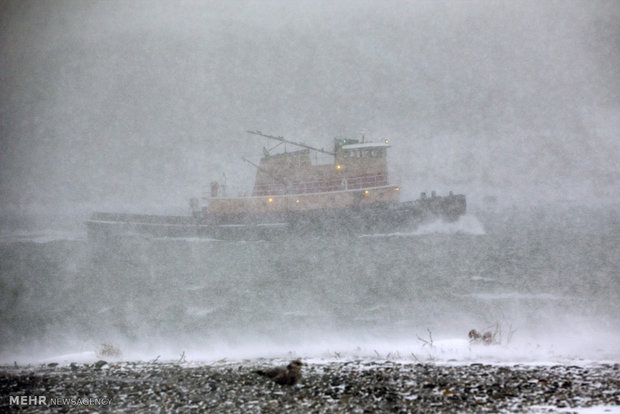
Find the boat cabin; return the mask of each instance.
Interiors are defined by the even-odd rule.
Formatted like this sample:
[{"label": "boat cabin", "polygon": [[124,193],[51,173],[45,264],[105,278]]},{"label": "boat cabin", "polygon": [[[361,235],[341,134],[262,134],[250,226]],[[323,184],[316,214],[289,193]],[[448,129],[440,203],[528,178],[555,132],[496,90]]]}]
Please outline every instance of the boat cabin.
[{"label": "boat cabin", "polygon": [[316,150],[333,155],[333,163],[313,165],[310,154],[311,146],[297,151],[272,154],[266,151],[256,168],[256,177],[251,197],[228,198],[224,197],[213,197],[209,199],[208,213],[221,215],[320,209],[325,208],[343,208],[358,207],[364,204],[399,202],[399,187],[389,185],[387,166],[387,150],[390,146],[388,142],[360,142],[356,140],[337,138],[334,143],[334,152]]}]

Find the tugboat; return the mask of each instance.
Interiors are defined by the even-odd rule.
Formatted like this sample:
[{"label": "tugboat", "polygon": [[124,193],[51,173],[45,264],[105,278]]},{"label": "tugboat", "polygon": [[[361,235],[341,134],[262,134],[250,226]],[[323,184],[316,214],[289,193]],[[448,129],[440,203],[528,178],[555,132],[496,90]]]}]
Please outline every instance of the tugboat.
[{"label": "tugboat", "polygon": [[[272,150],[263,149],[263,156],[258,165],[244,159],[256,168],[256,176],[251,196],[239,197],[226,197],[225,186],[215,181],[210,183],[210,193],[203,198],[203,206],[196,197],[190,200],[191,215],[183,216],[144,215],[95,212],[86,223],[89,239],[99,239],[134,234],[162,237],[200,237],[229,240],[247,240],[270,239],[286,236],[387,233],[414,228],[421,223],[436,219],[455,221],[466,212],[466,195],[450,193],[446,196],[422,193],[418,200],[400,202],[400,186],[388,183],[387,151],[391,146],[388,140],[377,142],[368,142],[344,138],[335,138],[333,152],[256,131],[247,132],[279,142],[302,148],[295,151],[272,154]],[[333,161],[325,164],[312,164],[311,151],[329,155]]]}]

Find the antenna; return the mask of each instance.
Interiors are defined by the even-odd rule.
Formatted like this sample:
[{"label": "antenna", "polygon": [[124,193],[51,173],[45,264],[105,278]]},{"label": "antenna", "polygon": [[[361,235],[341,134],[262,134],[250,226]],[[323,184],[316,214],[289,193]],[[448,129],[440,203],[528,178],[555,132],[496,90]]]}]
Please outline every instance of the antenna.
[{"label": "antenna", "polygon": [[248,163],[253,166],[258,170],[268,175],[276,181],[286,187],[288,187],[288,182],[285,180],[275,175],[269,171],[263,168],[244,157],[242,157],[242,160]]},{"label": "antenna", "polygon": [[362,143],[365,143],[365,135],[367,131],[366,129],[361,129],[359,132],[362,138]]},{"label": "antenna", "polygon": [[288,140],[283,137],[279,136],[275,136],[264,134],[260,131],[247,131],[247,133],[261,136],[278,141],[282,143],[288,143],[297,146],[309,149],[315,151],[335,156],[335,153],[327,151],[323,149],[316,148],[302,143],[299,143]]}]

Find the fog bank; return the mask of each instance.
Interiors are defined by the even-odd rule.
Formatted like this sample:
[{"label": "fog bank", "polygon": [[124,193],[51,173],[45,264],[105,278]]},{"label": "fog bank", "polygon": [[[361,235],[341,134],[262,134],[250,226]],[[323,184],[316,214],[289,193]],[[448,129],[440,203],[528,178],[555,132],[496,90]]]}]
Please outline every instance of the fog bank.
[{"label": "fog bank", "polygon": [[225,172],[232,195],[250,190],[254,169],[240,160],[242,156],[257,160],[266,142],[244,132],[253,129],[328,148],[335,136],[390,138],[393,144],[390,155],[392,177],[410,198],[428,190],[464,192],[474,204],[492,196],[508,204],[570,200],[591,203],[617,204],[620,117],[620,3],[612,1],[486,2],[354,2],[302,1],[287,3],[272,1],[211,2],[120,1],[102,2],[60,1],[4,1],[0,6],[0,132],[0,210],[6,211],[63,212],[117,209],[139,212],[185,212],[188,197],[201,195],[209,181]]}]

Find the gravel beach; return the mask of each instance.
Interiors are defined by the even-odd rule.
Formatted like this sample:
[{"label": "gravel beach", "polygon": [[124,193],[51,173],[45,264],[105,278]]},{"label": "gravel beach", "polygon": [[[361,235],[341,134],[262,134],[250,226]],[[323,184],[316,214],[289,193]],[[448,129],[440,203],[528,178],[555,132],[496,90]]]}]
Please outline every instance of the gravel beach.
[{"label": "gravel beach", "polygon": [[254,370],[272,367],[287,361],[254,360],[241,363],[219,363],[212,365],[193,363],[138,363],[134,362],[110,363],[100,361],[90,364],[50,365],[21,367],[0,367],[0,385],[2,392],[0,411],[57,412],[143,412],[172,411],[249,413],[254,412],[345,412],[349,413],[396,412],[565,412],[586,407],[620,405],[620,368],[618,364],[604,364],[588,366],[460,365],[417,364],[383,361],[305,362],[301,382],[294,386],[281,386],[264,377],[254,374]]}]

